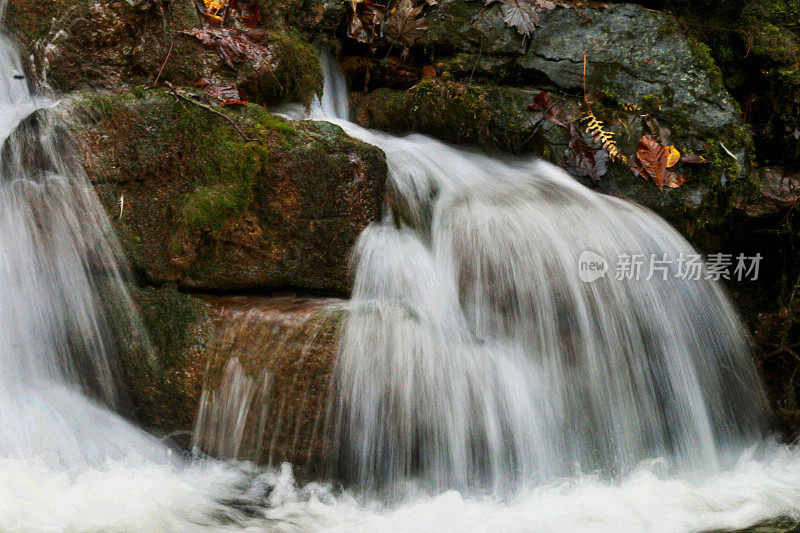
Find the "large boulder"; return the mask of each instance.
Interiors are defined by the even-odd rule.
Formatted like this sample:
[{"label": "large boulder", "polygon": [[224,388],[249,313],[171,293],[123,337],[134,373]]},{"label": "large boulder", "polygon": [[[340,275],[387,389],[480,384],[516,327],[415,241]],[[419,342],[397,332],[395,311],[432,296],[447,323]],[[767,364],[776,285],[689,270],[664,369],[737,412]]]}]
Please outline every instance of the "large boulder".
[{"label": "large boulder", "polygon": [[[704,135],[717,135],[725,129],[741,125],[741,115],[735,103],[723,86],[721,76],[707,49],[683,33],[674,17],[631,4],[619,4],[594,8],[558,8],[541,13],[540,25],[529,39],[524,39],[505,23],[499,4],[485,9],[482,3],[465,0],[449,0],[430,13],[428,30],[418,45],[431,48],[443,67],[458,77],[486,75],[493,78],[545,79],[561,89],[581,91],[585,86],[603,93],[621,104],[643,107],[657,103],[659,116],[693,133]],[[454,53],[463,54],[458,62],[448,59]],[[472,56],[473,61],[467,60],[463,55]]]},{"label": "large boulder", "polygon": [[346,294],[349,289],[348,260],[351,248],[362,229],[379,218],[386,172],[385,156],[379,149],[348,137],[340,127],[324,122],[290,122],[251,104],[234,110],[214,107],[185,93],[172,94],[159,90],[144,90],[118,95],[86,94],[72,97],[61,105],[62,110],[73,117],[72,131],[83,155],[83,164],[113,222],[119,238],[134,270],[152,285],[171,284],[196,291],[271,290],[289,287],[311,292]]},{"label": "large boulder", "polygon": [[230,95],[233,88],[239,91],[235,98],[273,105],[297,101],[308,102],[322,91],[322,75],[315,50],[296,32],[284,26],[267,30],[247,27],[219,28],[202,28],[202,21],[191,0],[170,0],[162,2],[147,0],[10,0],[8,24],[22,47],[29,72],[41,86],[62,92],[91,88],[117,89],[139,83],[169,83],[186,86],[201,84]]},{"label": "large boulder", "polygon": [[132,288],[132,293],[152,342],[151,350],[137,342],[125,343],[129,350],[123,350],[123,365],[138,421],[150,430],[184,446],[192,444],[211,454],[275,464],[288,460],[300,467],[319,468],[327,450],[326,411],[330,379],[336,353],[337,333],[344,312],[341,301],[287,297],[195,297],[172,289]]},{"label": "large boulder", "polygon": [[[702,240],[710,227],[723,225],[737,198],[751,195],[758,182],[751,170],[754,141],[737,105],[722,84],[722,76],[706,48],[682,30],[674,16],[627,4],[558,8],[540,13],[540,26],[526,39],[504,22],[500,6],[465,0],[448,0],[426,11],[427,29],[410,48],[431,64],[419,70],[428,76],[407,88],[397,88],[384,69],[365,74],[375,63],[350,57],[345,63],[351,78],[391,86],[353,95],[354,119],[363,126],[396,131],[419,131],[450,141],[537,155],[564,167],[571,166],[566,152],[571,139],[570,124],[585,131],[590,109],[612,134],[620,153],[632,160],[642,135],[649,134],[675,146],[682,154],[702,155],[706,164],[681,164],[675,169],[688,178],[680,188],[660,190],[652,183],[637,177],[623,161],[612,162],[598,183],[581,176],[579,180],[608,194],[630,199],[653,209],[679,227],[688,236]],[[548,96],[537,100],[541,90]]]}]

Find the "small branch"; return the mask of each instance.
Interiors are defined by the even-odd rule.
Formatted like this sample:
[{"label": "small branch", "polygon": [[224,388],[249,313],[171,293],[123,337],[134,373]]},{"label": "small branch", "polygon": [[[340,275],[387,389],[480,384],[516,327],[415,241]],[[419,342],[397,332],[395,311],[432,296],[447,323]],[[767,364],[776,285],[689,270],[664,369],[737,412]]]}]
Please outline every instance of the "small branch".
[{"label": "small branch", "polygon": [[163,63],[162,64],[156,77],[154,82],[153,87],[158,87],[158,82],[165,67],[170,57],[171,53],[173,49],[175,36],[173,34],[168,52]]}]

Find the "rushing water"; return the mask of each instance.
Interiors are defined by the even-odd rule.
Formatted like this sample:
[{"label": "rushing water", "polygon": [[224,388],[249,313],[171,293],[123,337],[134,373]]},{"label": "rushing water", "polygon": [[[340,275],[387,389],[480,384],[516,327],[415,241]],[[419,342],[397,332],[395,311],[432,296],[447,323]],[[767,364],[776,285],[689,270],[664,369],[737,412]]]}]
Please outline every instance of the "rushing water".
[{"label": "rushing water", "polygon": [[[538,161],[496,159],[458,149],[419,135],[400,138],[364,130],[339,117],[332,117],[350,133],[386,151],[394,212],[363,233],[357,246],[355,286],[337,365],[336,453],[344,473],[366,486],[391,486],[412,476],[435,488],[491,488],[500,494],[586,471],[611,476],[634,469],[642,460],[663,456],[675,472],[704,476],[728,467],[744,448],[762,439],[763,396],[743,326],[718,282],[681,279],[673,264],[667,273],[619,279],[613,273],[590,282],[580,280],[577,259],[587,250],[614,262],[625,254],[676,260],[697,254],[679,234],[656,215],[633,204],[589,191],[554,166]],[[328,117],[346,108],[345,102],[323,101],[322,115]],[[329,73],[330,95],[343,95],[344,78]]]},{"label": "rushing water", "polygon": [[[503,161],[460,150],[421,136],[398,138],[364,130],[346,121],[345,85],[330,67],[324,102],[314,113],[385,149],[390,166],[394,216],[366,231],[358,244],[355,291],[341,344],[330,414],[340,473],[356,482],[352,493],[319,484],[296,485],[288,465],[265,471],[244,463],[182,456],[117,415],[127,407],[119,384],[114,334],[122,327],[147,347],[124,284],[114,235],[92,189],[59,132],[57,115],[39,112],[52,102],[30,95],[14,46],[0,35],[0,445],[0,529],[7,531],[144,531],[251,530],[420,531],[641,530],[674,531],[743,526],[778,515],[800,516],[800,451],[761,442],[762,401],[743,330],[720,288],[711,283],[600,280],[588,285],[576,280],[576,255],[586,248],[610,257],[624,250],[676,254],[691,249],[668,225],[643,209],[587,191],[552,166],[522,161]],[[214,425],[217,451],[231,453],[219,431],[242,408],[225,409],[244,397],[250,406],[269,393],[268,381],[248,383],[232,360],[218,397],[208,398],[198,428]],[[388,504],[366,488],[403,496]],[[238,425],[225,432],[240,439]]]}]

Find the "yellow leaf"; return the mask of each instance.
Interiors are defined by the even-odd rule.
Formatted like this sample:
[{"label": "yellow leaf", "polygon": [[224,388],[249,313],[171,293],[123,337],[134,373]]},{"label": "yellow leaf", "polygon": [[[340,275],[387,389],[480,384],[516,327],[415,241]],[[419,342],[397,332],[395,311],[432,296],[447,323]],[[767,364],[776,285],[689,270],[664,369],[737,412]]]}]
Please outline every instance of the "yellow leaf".
[{"label": "yellow leaf", "polygon": [[667,153],[667,169],[673,166],[679,162],[681,157],[681,154],[674,146],[671,145],[664,147],[664,148]]}]

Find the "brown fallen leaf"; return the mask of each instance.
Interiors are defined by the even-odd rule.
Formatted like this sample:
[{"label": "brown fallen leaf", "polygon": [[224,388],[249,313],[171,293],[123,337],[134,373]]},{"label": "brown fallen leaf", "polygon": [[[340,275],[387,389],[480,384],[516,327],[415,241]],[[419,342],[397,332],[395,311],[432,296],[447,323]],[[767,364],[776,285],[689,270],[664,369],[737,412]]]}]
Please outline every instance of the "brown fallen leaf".
[{"label": "brown fallen leaf", "polygon": [[528,38],[539,24],[539,12],[553,9],[557,6],[556,2],[549,0],[484,0],[487,6],[499,1],[503,19],[507,26],[515,28],[519,34]]},{"label": "brown fallen leaf", "polygon": [[[206,46],[216,48],[224,60],[234,70],[241,61],[247,60],[256,68],[264,66],[270,67],[274,60],[274,56],[270,48],[261,44],[255,40],[251,39],[249,32],[230,28],[197,28],[188,30],[182,30],[180,33],[194,37]],[[258,33],[254,31],[253,36],[258,37]]]},{"label": "brown fallen leaf", "polygon": [[609,156],[605,149],[597,150],[593,148],[593,140],[583,129],[578,127],[575,123],[571,123],[569,127],[570,131],[570,139],[567,147],[565,153],[567,160],[567,165],[566,170],[577,177],[590,177],[594,182],[598,182],[602,176],[606,174]]},{"label": "brown fallen leaf", "polygon": [[568,126],[558,118],[560,111],[556,104],[552,94],[545,91],[539,91],[534,97],[532,102],[528,106],[528,110],[536,112],[542,112],[544,117],[554,123],[564,127]]},{"label": "brown fallen leaf", "polygon": [[427,19],[422,15],[423,5],[415,7],[411,0],[401,0],[392,11],[387,18],[383,28],[385,35],[389,38],[406,46],[412,46],[416,41],[427,29]]},{"label": "brown fallen leaf", "polygon": [[238,88],[232,85],[221,85],[207,78],[203,78],[195,85],[200,88],[207,94],[221,101],[237,100],[242,99]]},{"label": "brown fallen leaf", "polygon": [[707,163],[707,160],[701,156],[696,154],[687,153],[682,155],[680,161],[684,163],[691,164],[703,164]]},{"label": "brown fallen leaf", "polygon": [[645,135],[640,139],[635,159],[631,157],[630,166],[635,175],[645,178],[649,177],[661,191],[666,186],[672,188],[680,187],[685,181],[685,176],[678,174],[668,169],[680,161],[680,152],[672,146],[664,147],[650,135]]}]

